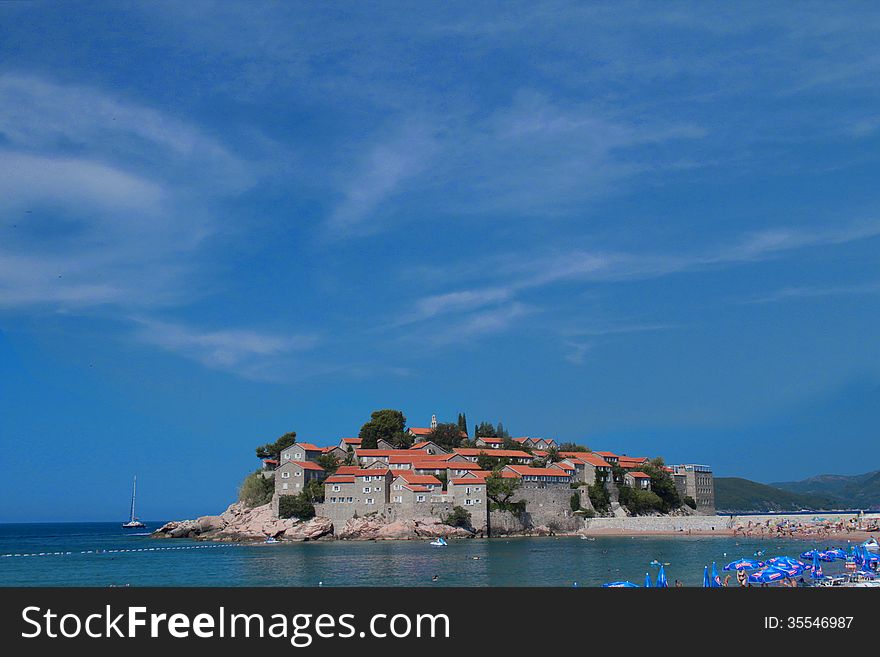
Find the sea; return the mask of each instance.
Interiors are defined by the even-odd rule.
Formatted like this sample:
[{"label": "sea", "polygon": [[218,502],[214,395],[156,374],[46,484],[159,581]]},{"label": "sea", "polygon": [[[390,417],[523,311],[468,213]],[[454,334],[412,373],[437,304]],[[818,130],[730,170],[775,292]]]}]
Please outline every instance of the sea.
[{"label": "sea", "polygon": [[[848,547],[845,540],[823,544],[797,539],[746,539],[739,537],[674,536],[598,537],[591,541],[575,537],[541,537],[450,540],[447,547],[432,547],[428,541],[324,541],[287,544],[230,544],[149,537],[149,531],[165,523],[148,521],[146,530],[123,530],[115,523],[0,524],[0,586],[282,586],[286,587],[405,586],[472,586],[476,587],[543,586],[561,587],[596,586],[613,581],[628,580],[643,586],[647,575],[654,581],[662,563],[670,586],[678,579],[685,586],[701,586],[704,568],[715,562],[722,578],[727,575],[722,569],[726,563],[761,551],[764,559],[771,556],[794,556],[811,548]],[[824,564],[827,575],[843,569],[840,562]]]}]

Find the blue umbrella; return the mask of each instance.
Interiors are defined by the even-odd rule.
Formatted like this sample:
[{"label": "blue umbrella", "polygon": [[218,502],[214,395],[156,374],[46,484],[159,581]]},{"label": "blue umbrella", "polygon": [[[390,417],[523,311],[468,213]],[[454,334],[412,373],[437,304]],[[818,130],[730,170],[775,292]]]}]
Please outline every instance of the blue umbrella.
[{"label": "blue umbrella", "polygon": [[766,564],[772,566],[781,565],[786,566],[803,567],[806,565],[801,562],[793,557],[785,556],[778,557],[774,557],[766,561]]},{"label": "blue umbrella", "polygon": [[712,561],[712,587],[721,587],[721,580],[718,574],[716,566],[716,562]]},{"label": "blue umbrella", "polygon": [[708,569],[708,565],[704,567],[703,584],[703,588],[707,588],[711,587],[710,582]]},{"label": "blue umbrella", "polygon": [[652,582],[650,574],[646,572],[645,579],[645,587],[647,588],[652,587]]},{"label": "blue umbrella", "polygon": [[639,588],[638,585],[633,583],[629,581],[618,581],[614,582],[608,583],[602,585],[603,588]]},{"label": "blue umbrella", "polygon": [[770,583],[782,580],[788,577],[787,573],[771,566],[767,568],[763,569],[749,575],[748,580],[751,583]]},{"label": "blue umbrella", "polygon": [[843,549],[837,548],[826,550],[826,554],[830,556],[834,559],[841,560],[845,560],[847,556],[846,552]]},{"label": "blue umbrella", "polygon": [[748,570],[760,568],[764,566],[763,562],[753,559],[744,558],[732,562],[723,567],[723,571],[738,570]]},{"label": "blue umbrella", "polygon": [[657,587],[668,587],[668,585],[664,567],[665,566],[661,565],[657,578]]},{"label": "blue umbrella", "polygon": [[814,552],[813,557],[812,570],[811,574],[811,578],[816,579],[823,579],[824,577],[823,571],[819,561],[820,561],[818,553]]}]

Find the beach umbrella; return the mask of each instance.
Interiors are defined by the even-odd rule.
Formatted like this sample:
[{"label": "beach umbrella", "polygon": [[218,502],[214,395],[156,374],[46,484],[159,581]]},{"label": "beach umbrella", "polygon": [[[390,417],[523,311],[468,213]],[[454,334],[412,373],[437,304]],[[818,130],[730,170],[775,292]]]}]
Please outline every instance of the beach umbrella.
[{"label": "beach umbrella", "polygon": [[843,549],[837,548],[826,550],[826,554],[832,557],[832,559],[841,560],[845,560],[847,556],[846,552]]},{"label": "beach umbrella", "polygon": [[748,578],[749,583],[772,583],[784,579],[788,577],[787,573],[773,567],[769,567],[750,574]]},{"label": "beach umbrella", "polygon": [[603,588],[639,588],[639,586],[629,581],[617,581],[615,582],[607,583],[602,585]]},{"label": "beach umbrella", "polygon": [[722,586],[720,577],[717,571],[716,562],[712,561],[712,587],[720,587]]},{"label": "beach umbrella", "polygon": [[764,563],[755,559],[743,558],[732,562],[723,567],[723,571],[738,570],[748,570],[757,569],[763,567]]},{"label": "beach umbrella", "polygon": [[664,567],[665,566],[661,565],[657,578],[657,587],[668,587],[668,585]]},{"label": "beach umbrella", "polygon": [[710,582],[709,575],[708,566],[704,566],[703,584],[703,588],[707,588],[711,587]]},{"label": "beach umbrella", "polygon": [[646,572],[645,579],[645,585],[643,585],[647,588],[652,587],[652,582],[650,574]]},{"label": "beach umbrella", "polygon": [[816,579],[823,579],[824,576],[823,571],[821,566],[818,554],[814,552],[812,566],[811,578]]},{"label": "beach umbrella", "polygon": [[[766,564],[771,566],[784,565],[786,566],[805,567],[805,564],[794,558],[789,556],[780,556],[778,557],[774,557],[766,561]],[[812,555],[809,557],[812,558]]]}]

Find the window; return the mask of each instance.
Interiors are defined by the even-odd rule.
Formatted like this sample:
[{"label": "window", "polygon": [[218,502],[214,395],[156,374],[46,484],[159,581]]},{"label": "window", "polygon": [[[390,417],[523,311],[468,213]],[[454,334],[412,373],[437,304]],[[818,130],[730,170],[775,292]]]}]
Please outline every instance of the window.
[{"label": "window", "polygon": [[398,503],[402,503],[402,496],[395,496],[393,499],[394,502]]},{"label": "window", "polygon": [[370,482],[372,479],[372,477],[370,476],[365,476],[364,478],[363,476],[363,481],[366,482]]},{"label": "window", "polygon": [[424,502],[425,500],[425,496],[423,495],[419,495],[416,497],[416,501],[419,502]]},{"label": "window", "polygon": [[366,498],[365,502],[369,505],[373,505],[375,502],[374,498]]},{"label": "window", "polygon": [[381,488],[379,487],[375,487],[374,490],[376,492],[380,492],[381,490]]},{"label": "window", "polygon": [[288,484],[287,483],[283,483],[282,485],[282,489],[285,490],[289,489],[288,488]]},{"label": "window", "polygon": [[290,473],[286,471],[285,471],[283,472],[282,473],[282,479],[286,479],[290,477]]},{"label": "window", "polygon": [[353,498],[351,497],[347,497],[346,500],[349,504],[350,503],[353,501]]},{"label": "window", "polygon": [[300,477],[302,473],[300,471],[296,471],[295,474],[296,477]]},{"label": "window", "polygon": [[337,485],[334,485],[332,488],[333,492],[339,492],[341,489],[341,487]]},{"label": "window", "polygon": [[371,487],[364,487],[362,490],[363,493],[370,493],[371,491]]},{"label": "window", "polygon": [[466,498],[465,503],[466,506],[473,505],[473,500],[469,499],[467,499]]}]

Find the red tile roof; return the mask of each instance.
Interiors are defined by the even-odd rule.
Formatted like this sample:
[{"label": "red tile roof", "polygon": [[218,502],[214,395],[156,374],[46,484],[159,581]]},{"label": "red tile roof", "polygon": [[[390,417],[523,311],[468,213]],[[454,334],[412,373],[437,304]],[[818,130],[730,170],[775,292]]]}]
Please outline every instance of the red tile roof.
[{"label": "red tile roof", "polygon": [[263,462],[269,464],[273,464],[277,465],[278,463],[279,462],[275,459],[264,459]]},{"label": "red tile roof", "polygon": [[484,454],[496,458],[523,458],[530,459],[533,457],[526,452],[518,450],[512,450],[489,448],[491,449],[471,448],[455,448],[454,453],[464,456],[478,456]]},{"label": "red tile roof", "polygon": [[298,442],[294,444],[299,446],[308,451],[320,451],[323,449],[311,443],[303,442]]},{"label": "red tile roof", "polygon": [[325,483],[354,483],[354,476],[335,474],[325,479]]},{"label": "red tile roof", "polygon": [[358,466],[352,465],[349,466],[344,465],[337,467],[336,474],[345,475],[351,475],[360,469]]},{"label": "red tile roof", "polygon": [[441,481],[432,475],[420,475],[408,470],[394,471],[397,476],[405,481],[409,484],[413,484],[426,485],[426,484],[441,485]]},{"label": "red tile roof", "polygon": [[630,471],[628,474],[635,478],[640,478],[638,479],[645,478],[650,479],[650,476],[645,473],[638,471]]},{"label": "red tile roof", "polygon": [[477,440],[484,442],[488,444],[499,444],[503,443],[503,439],[495,437],[478,437]]},{"label": "red tile roof", "polygon": [[341,438],[342,442],[347,443],[345,444],[359,445],[362,443],[362,439],[358,437],[354,438]]},{"label": "red tile roof", "polygon": [[432,490],[424,486],[420,485],[405,485],[404,488],[413,492],[432,492]]},{"label": "red tile roof", "polygon": [[[429,427],[427,428],[409,427],[407,430],[412,434],[418,436],[426,436],[432,433],[435,430]],[[460,436],[465,439],[468,435],[467,432],[460,431]]]},{"label": "red tile roof", "polygon": [[609,458],[607,457],[616,458],[620,458],[615,453],[607,451],[597,451],[599,452],[595,452],[595,453],[604,458]]},{"label": "red tile roof", "polygon": [[306,470],[320,471],[324,472],[324,469],[316,463],[309,461],[291,461]]},{"label": "red tile roof", "polygon": [[509,465],[505,467],[521,476],[539,476],[562,477],[568,477],[568,475],[564,472],[554,468],[535,468],[523,465]]},{"label": "red tile roof", "polygon": [[582,453],[575,457],[582,461],[595,467],[611,468],[612,466],[600,456],[594,453]]},{"label": "red tile roof", "polygon": [[352,474],[357,477],[374,476],[384,476],[390,470],[386,469],[356,469]]}]

